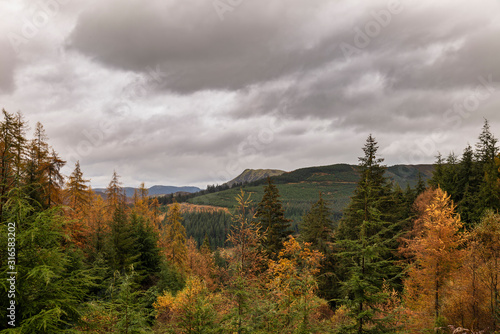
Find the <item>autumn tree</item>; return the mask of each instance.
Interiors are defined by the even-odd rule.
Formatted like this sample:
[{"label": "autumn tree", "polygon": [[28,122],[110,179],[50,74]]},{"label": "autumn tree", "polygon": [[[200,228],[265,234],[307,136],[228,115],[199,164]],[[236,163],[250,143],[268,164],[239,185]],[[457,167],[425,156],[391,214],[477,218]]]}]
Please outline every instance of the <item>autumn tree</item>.
[{"label": "autumn tree", "polygon": [[25,163],[26,147],[25,129],[26,125],[20,114],[15,115],[9,113],[3,109],[2,112],[4,120],[0,124],[0,221],[2,220],[3,214],[3,207],[8,198],[8,194],[10,190],[19,185],[21,178],[22,170],[24,169],[23,164]]},{"label": "autumn tree", "polygon": [[83,178],[83,173],[81,169],[79,161],[77,161],[74,170],[69,177],[66,186],[66,197],[67,205],[74,210],[76,214],[80,213],[86,210],[90,202],[90,190],[88,184],[89,180]]},{"label": "autumn tree", "polygon": [[472,238],[476,244],[473,250],[475,255],[474,258],[478,263],[479,278],[485,285],[488,292],[487,300],[488,304],[491,329],[495,331],[500,327],[499,323],[500,315],[500,215],[489,210],[483,218],[478,226],[472,231]]},{"label": "autumn tree", "polygon": [[261,243],[263,239],[260,226],[249,213],[249,209],[252,203],[249,195],[245,194],[242,189],[236,197],[237,204],[232,217],[233,223],[230,233],[228,237],[228,242],[232,247],[229,259],[229,280],[226,289],[230,299],[234,304],[230,312],[231,318],[228,326],[231,331],[239,333],[250,332],[254,329],[255,322],[252,311],[255,309],[255,301],[256,297],[259,293],[259,276],[264,270],[266,257],[261,247]]},{"label": "autumn tree", "polygon": [[280,250],[282,249],[283,243],[290,234],[292,233],[290,229],[290,220],[286,219],[284,215],[284,209],[280,200],[279,190],[270,178],[268,176],[267,184],[264,188],[264,195],[257,207],[256,216],[260,224],[262,229],[266,236],[262,243],[266,252],[270,258],[276,259]]},{"label": "autumn tree", "polygon": [[280,332],[307,333],[321,331],[320,325],[313,320],[313,315],[322,305],[326,305],[326,301],[320,299],[315,295],[317,288],[316,274],[318,274],[321,260],[323,256],[320,252],[311,248],[311,244],[307,243],[301,244],[294,238],[290,236],[289,240],[285,241],[276,261],[271,260],[269,264],[268,275],[268,281],[266,285],[270,292],[271,300],[276,306],[273,319],[269,319],[267,326],[271,326],[271,332]]},{"label": "autumn tree", "polygon": [[182,223],[183,219],[181,213],[179,203],[175,203],[170,206],[167,214],[165,232],[163,237],[166,244],[165,254],[168,260],[175,264],[181,270],[185,269],[187,253],[187,242],[186,231]]},{"label": "autumn tree", "polygon": [[414,261],[408,272],[408,277],[405,281],[405,288],[408,306],[412,309],[419,310],[423,314],[422,325],[429,326],[440,317],[443,295],[447,281],[453,271],[460,262],[461,254],[459,247],[463,242],[463,238],[459,232],[462,226],[460,218],[455,212],[455,207],[447,193],[438,188],[428,204],[422,225],[414,238],[405,240],[405,250],[413,256]]},{"label": "autumn tree", "polygon": [[216,295],[210,293],[203,281],[198,276],[192,276],[188,279],[185,288],[175,294],[165,290],[162,295],[159,296],[154,304],[160,329],[165,330],[170,333],[189,334],[216,333],[220,332],[220,328],[217,322],[217,316],[216,307],[220,302]]},{"label": "autumn tree", "polygon": [[106,200],[107,204],[111,211],[120,203],[125,201],[125,195],[121,186],[121,182],[119,180],[119,175],[114,170],[112,178],[107,188],[106,189]]}]

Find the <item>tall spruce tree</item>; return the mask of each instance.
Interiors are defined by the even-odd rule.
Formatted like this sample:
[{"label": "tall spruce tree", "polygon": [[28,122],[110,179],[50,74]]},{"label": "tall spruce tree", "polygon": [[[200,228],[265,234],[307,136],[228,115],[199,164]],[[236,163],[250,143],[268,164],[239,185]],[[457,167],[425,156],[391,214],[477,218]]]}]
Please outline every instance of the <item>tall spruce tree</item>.
[{"label": "tall spruce tree", "polygon": [[394,262],[393,255],[396,246],[395,239],[397,231],[391,211],[391,185],[384,176],[385,168],[382,164],[383,160],[377,157],[378,146],[374,138],[370,134],[363,149],[365,156],[359,158],[360,162],[359,166],[360,178],[354,194],[336,233],[336,247],[339,252],[340,272],[336,272],[342,280],[341,284],[344,298],[340,301],[348,307],[349,313],[354,320],[353,324],[344,328],[347,333],[389,333],[388,320],[385,314],[378,309],[378,306],[389,298],[384,291],[384,284],[391,284],[398,275],[399,270]]},{"label": "tall spruce tree", "polygon": [[498,182],[500,175],[495,159],[499,153],[499,149],[497,145],[498,141],[491,132],[488,120],[485,120],[482,131],[479,137],[479,141],[476,145],[476,153],[478,162],[483,175],[483,181],[480,186],[479,193],[479,202],[481,209],[481,216],[487,209],[500,210],[500,183]]},{"label": "tall spruce tree", "polygon": [[338,286],[335,281],[333,273],[335,269],[335,262],[333,251],[333,222],[331,219],[331,213],[320,191],[318,201],[312,204],[311,208],[304,217],[302,222],[299,226],[300,240],[307,243],[311,243],[311,248],[322,253],[324,257],[320,261],[320,267],[316,277],[318,285],[318,295],[326,300],[330,301],[330,304],[335,304],[333,300],[338,294]]},{"label": "tall spruce tree", "polygon": [[280,200],[280,197],[278,189],[269,176],[267,179],[267,184],[264,188],[264,194],[262,199],[257,208],[256,216],[266,236],[262,243],[265,250],[269,257],[276,260],[279,252],[283,247],[283,243],[292,232],[290,229],[290,220],[286,219],[284,215],[284,209]]}]

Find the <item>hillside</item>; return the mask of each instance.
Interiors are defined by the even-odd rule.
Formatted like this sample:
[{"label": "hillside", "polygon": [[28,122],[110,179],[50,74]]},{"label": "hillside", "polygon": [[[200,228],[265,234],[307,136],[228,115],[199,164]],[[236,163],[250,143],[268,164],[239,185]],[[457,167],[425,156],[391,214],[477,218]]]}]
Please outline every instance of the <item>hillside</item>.
[{"label": "hillside", "polygon": [[230,187],[235,184],[239,184],[248,183],[271,177],[282,175],[285,171],[273,169],[245,169],[241,174],[232,180],[225,183]]},{"label": "hillside", "polygon": [[[185,186],[181,187],[173,186],[168,186],[156,185],[148,188],[149,196],[153,196],[166,195],[174,193],[181,192],[194,193],[200,191],[200,188],[192,186]],[[125,192],[127,197],[133,197],[134,191],[139,188],[128,187],[124,187]],[[104,188],[95,188],[94,191],[98,194],[105,195],[106,189]]]},{"label": "hillside", "polygon": [[[334,218],[340,217],[342,211],[347,205],[355,189],[359,176],[356,165],[340,164],[303,168],[272,177],[278,188],[286,210],[286,217],[298,221],[313,202],[317,200],[319,192],[322,192],[325,199],[334,213]],[[404,189],[408,183],[412,188],[417,184],[419,171],[425,181],[432,176],[433,165],[395,165],[387,168],[386,176]],[[231,189],[195,197],[188,200],[189,204],[210,205],[231,208],[235,205],[235,197],[240,191],[239,186]],[[250,193],[254,204],[260,201],[263,195],[263,187],[266,179],[262,179],[243,186],[244,191]]]}]

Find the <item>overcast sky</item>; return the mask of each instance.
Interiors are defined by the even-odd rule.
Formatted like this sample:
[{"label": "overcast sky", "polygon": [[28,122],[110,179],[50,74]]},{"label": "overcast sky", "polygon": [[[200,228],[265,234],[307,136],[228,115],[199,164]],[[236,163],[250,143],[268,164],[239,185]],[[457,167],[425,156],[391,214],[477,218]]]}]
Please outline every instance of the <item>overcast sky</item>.
[{"label": "overcast sky", "polygon": [[0,0],[0,107],[10,112],[22,111],[33,130],[37,120],[43,124],[52,146],[68,163],[63,172],[68,175],[79,159],[85,176],[91,179],[93,187],[107,186],[114,169],[121,175],[124,185],[195,185],[201,187],[230,180],[247,168],[272,168],[290,171],[296,168],[345,162],[356,164],[367,135],[372,133],[379,143],[379,152],[388,165],[406,163],[432,163],[437,152],[461,154],[467,143],[475,144],[485,118],[489,119],[494,135],[500,136],[500,0],[470,1],[419,1],[233,0],[88,0],[44,0],[36,1]]}]

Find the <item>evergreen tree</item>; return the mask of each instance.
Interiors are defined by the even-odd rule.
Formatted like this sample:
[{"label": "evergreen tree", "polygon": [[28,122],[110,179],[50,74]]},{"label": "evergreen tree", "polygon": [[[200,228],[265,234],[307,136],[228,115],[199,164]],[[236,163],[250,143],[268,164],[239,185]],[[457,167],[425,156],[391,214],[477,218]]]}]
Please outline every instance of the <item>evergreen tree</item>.
[{"label": "evergreen tree", "polygon": [[341,263],[340,270],[337,274],[342,280],[342,290],[345,297],[340,301],[348,307],[350,314],[356,322],[344,329],[348,332],[363,333],[387,333],[392,330],[388,327],[388,320],[385,314],[378,309],[378,305],[387,300],[388,296],[384,289],[384,283],[391,284],[397,276],[399,271],[393,260],[397,230],[391,214],[391,192],[390,185],[384,176],[385,168],[382,164],[383,159],[377,158],[376,154],[378,149],[375,139],[370,134],[363,149],[365,156],[360,158],[359,168],[361,176],[354,194],[336,233],[336,247],[339,251],[338,256]]},{"label": "evergreen tree", "polygon": [[476,156],[478,161],[483,164],[487,164],[492,163],[499,153],[499,149],[497,145],[498,141],[491,132],[489,123],[486,118],[481,133],[479,136],[479,141],[476,145]]},{"label": "evergreen tree", "polygon": [[147,221],[145,218],[134,213],[132,213],[130,219],[135,238],[135,250],[139,253],[138,262],[135,268],[135,270],[143,285],[151,285],[153,281],[153,278],[160,270],[161,259],[160,250],[158,246],[158,235],[151,222]]},{"label": "evergreen tree", "polygon": [[327,300],[333,305],[335,304],[333,300],[338,294],[338,286],[335,281],[333,273],[335,270],[335,262],[332,244],[333,244],[333,222],[331,219],[331,213],[320,192],[318,201],[312,204],[311,208],[304,217],[302,222],[299,227],[300,237],[301,241],[311,244],[311,248],[322,253],[323,257],[320,262],[320,267],[317,273],[316,278],[318,282],[318,295]]},{"label": "evergreen tree", "polygon": [[481,210],[480,213],[481,216],[487,209],[498,210],[500,209],[500,184],[498,181],[500,177],[500,173],[494,159],[499,155],[499,149],[497,145],[498,141],[490,131],[489,123],[486,119],[481,133],[479,137],[479,141],[476,145],[476,150],[477,160],[483,175],[483,181],[480,186],[479,193],[479,205]]},{"label": "evergreen tree", "polygon": [[66,161],[62,160],[55,151],[52,149],[50,156],[49,156],[46,169],[47,169],[47,203],[49,207],[55,205],[63,204],[62,194],[64,185],[64,177],[60,171],[62,167],[66,164]]},{"label": "evergreen tree", "polygon": [[[45,333],[49,334],[66,332],[67,328],[79,321],[79,309],[95,279],[88,270],[83,270],[81,254],[68,245],[65,233],[65,219],[58,208],[47,209],[41,212],[30,205],[30,201],[20,189],[15,189],[11,194],[4,208],[5,219],[16,227],[15,248],[15,271],[7,266],[7,257],[0,257],[0,266],[3,278],[0,285],[4,294],[0,301],[1,308],[0,315],[4,320],[0,325],[0,329],[13,328],[7,325],[7,303],[6,292],[10,289],[9,282],[5,279],[14,276],[8,272],[16,271],[15,296],[16,305],[15,324],[16,333],[40,334]],[[8,225],[3,223],[0,227],[0,244],[3,249],[7,249],[7,244],[12,242],[8,237]]]},{"label": "evergreen tree", "polygon": [[265,250],[270,258],[277,259],[278,253],[283,248],[283,243],[292,232],[290,229],[290,221],[284,217],[284,209],[279,198],[280,197],[278,189],[269,177],[267,179],[267,186],[264,187],[264,194],[262,199],[257,208],[256,216],[265,234],[265,238],[263,244]]},{"label": "evergreen tree", "polygon": [[331,219],[331,213],[324,200],[320,191],[319,195],[319,199],[316,203],[312,204],[311,208],[304,217],[302,222],[300,225],[300,239],[304,242],[312,243],[313,248],[319,251],[323,254],[330,252],[333,233],[332,229],[333,227],[333,223]]},{"label": "evergreen tree", "polygon": [[124,272],[133,266],[138,266],[140,254],[137,248],[137,237],[134,229],[127,216],[125,202],[120,202],[115,208],[112,220],[109,223],[109,232],[107,245],[108,249],[108,262],[109,268],[113,271]]}]

